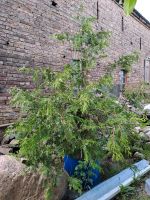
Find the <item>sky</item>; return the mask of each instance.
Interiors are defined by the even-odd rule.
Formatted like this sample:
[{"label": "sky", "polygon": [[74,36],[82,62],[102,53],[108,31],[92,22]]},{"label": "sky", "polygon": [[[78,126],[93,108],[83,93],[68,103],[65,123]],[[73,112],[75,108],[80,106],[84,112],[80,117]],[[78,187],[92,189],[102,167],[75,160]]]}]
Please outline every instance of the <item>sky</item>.
[{"label": "sky", "polygon": [[135,9],[139,11],[146,19],[150,21],[150,0],[137,0],[137,3]]}]

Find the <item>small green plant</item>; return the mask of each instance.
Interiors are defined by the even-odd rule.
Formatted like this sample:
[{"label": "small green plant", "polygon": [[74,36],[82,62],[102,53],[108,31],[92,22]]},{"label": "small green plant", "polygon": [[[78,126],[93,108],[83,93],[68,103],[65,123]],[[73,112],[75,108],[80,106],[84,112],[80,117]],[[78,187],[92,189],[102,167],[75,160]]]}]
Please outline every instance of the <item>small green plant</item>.
[{"label": "small green plant", "polygon": [[146,177],[142,178],[143,179],[138,178],[134,179],[133,183],[129,186],[122,186],[121,184],[120,189],[120,194],[114,199],[119,200],[129,200],[127,199],[136,200],[146,200],[150,199],[150,197],[148,197],[144,190],[144,181]]},{"label": "small green plant", "polygon": [[136,176],[137,171],[138,173],[139,171],[138,169],[137,166],[133,165],[131,166],[130,167],[130,168],[132,171],[134,175],[134,183],[137,179]]},{"label": "small green plant", "polygon": [[125,186],[121,185],[120,188],[121,198],[122,200],[126,200],[130,198],[132,196],[130,195],[135,195],[135,187],[133,186]]},{"label": "small green plant", "polygon": [[144,83],[139,83],[138,86],[133,88],[129,87],[125,88],[124,94],[125,96],[130,102],[132,104],[136,107],[141,109],[142,107],[142,103],[145,103],[149,101],[149,97],[150,97],[148,92],[149,90],[149,85],[148,85]]},{"label": "small green plant", "polygon": [[[47,176],[49,189],[52,181],[55,185],[58,176],[63,170],[63,159],[64,155],[71,155],[79,158],[85,163],[91,166],[95,167],[95,163],[103,158],[108,152],[114,160],[121,160],[131,155],[131,144],[129,139],[134,127],[137,122],[138,118],[135,114],[129,112],[127,108],[118,103],[116,98],[111,96],[109,92],[113,84],[111,73],[115,65],[109,66],[105,76],[94,82],[90,82],[87,78],[89,71],[97,65],[97,59],[102,59],[105,54],[105,49],[108,44],[109,33],[104,31],[98,32],[93,31],[92,24],[94,18],[82,18],[79,32],[73,35],[67,33],[55,35],[56,39],[69,42],[73,51],[79,53],[79,60],[74,60],[69,64],[65,65],[63,70],[59,72],[54,72],[49,69],[37,68],[24,68],[21,70],[28,74],[32,74],[35,87],[32,91],[15,88],[11,90],[13,105],[20,108],[20,117],[11,131],[17,133],[21,144],[20,155],[26,157],[29,164],[42,171]],[[77,177],[71,177],[69,186],[81,192],[81,180],[77,180]],[[123,59],[121,57],[115,67],[119,67]],[[131,64],[136,61],[134,59],[129,63]]]},{"label": "small green plant", "polygon": [[123,70],[127,73],[131,71],[132,64],[136,62],[137,62],[137,61],[139,57],[138,53],[134,52],[133,54],[127,55],[120,57],[121,58],[117,61],[117,65],[119,65],[121,69],[122,70]]},{"label": "small green plant", "polygon": [[145,143],[143,146],[143,151],[141,151],[144,155],[147,160],[150,160],[150,144],[149,143]]}]

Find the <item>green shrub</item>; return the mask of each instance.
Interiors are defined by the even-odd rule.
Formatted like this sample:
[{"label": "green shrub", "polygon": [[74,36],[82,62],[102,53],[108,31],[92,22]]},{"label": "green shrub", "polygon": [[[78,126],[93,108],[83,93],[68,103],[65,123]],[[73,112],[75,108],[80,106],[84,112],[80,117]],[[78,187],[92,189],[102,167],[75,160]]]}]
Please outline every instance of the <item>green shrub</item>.
[{"label": "green shrub", "polygon": [[[108,44],[109,32],[94,32],[92,26],[93,19],[89,18],[82,18],[80,30],[75,35],[64,34],[54,35],[57,39],[70,42],[71,46],[75,52],[80,52],[80,56],[79,60],[73,60],[70,64],[66,65],[62,71],[58,72],[53,72],[49,69],[37,68],[32,69],[26,68],[21,70],[27,73],[31,73],[36,87],[32,91],[15,88],[11,90],[13,105],[20,108],[20,117],[14,126],[12,131],[17,132],[21,144],[20,155],[28,159],[29,164],[42,171],[51,181],[53,176],[53,184],[63,169],[62,161],[65,154],[71,155],[74,157],[80,157],[84,162],[89,163],[94,167],[95,161],[100,160],[109,153],[114,160],[121,160],[131,154],[131,144],[129,139],[132,134],[135,125],[138,119],[136,115],[128,111],[128,109],[120,104],[117,99],[111,96],[109,92],[114,83],[111,74],[113,69],[109,66],[105,76],[94,82],[89,82],[87,78],[90,69],[96,67],[97,61],[105,55],[105,49]],[[80,180],[70,178],[70,184],[74,189],[79,190]],[[135,60],[129,63],[132,64]],[[115,63],[116,67],[119,64]]]}]

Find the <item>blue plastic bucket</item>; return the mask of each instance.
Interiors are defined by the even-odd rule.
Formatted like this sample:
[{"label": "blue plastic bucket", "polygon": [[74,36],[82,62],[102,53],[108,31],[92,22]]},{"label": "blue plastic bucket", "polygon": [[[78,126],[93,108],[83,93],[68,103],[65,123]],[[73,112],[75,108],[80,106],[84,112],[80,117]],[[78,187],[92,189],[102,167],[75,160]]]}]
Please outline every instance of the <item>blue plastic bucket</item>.
[{"label": "blue plastic bucket", "polygon": [[[70,157],[72,156],[65,155],[64,158],[64,168],[67,172],[70,175],[68,176],[72,176],[74,175],[75,169],[78,165],[80,160],[81,162],[82,160],[77,159]],[[101,177],[100,173],[98,169],[90,169],[92,174],[90,178],[92,181],[91,187],[93,187],[100,183],[101,181]],[[84,172],[88,177],[88,170],[85,169]],[[87,183],[83,183],[84,185]],[[80,175],[80,172],[79,173]]]}]

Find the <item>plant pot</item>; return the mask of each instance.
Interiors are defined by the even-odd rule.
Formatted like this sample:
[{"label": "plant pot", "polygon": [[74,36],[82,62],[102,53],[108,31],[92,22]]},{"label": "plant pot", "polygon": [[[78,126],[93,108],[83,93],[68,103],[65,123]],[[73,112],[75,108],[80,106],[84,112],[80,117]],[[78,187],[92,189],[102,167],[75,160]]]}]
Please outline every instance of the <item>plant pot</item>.
[{"label": "plant pot", "polygon": [[[68,155],[65,155],[64,158],[64,168],[70,177],[71,176],[75,176],[80,179],[81,179],[82,183],[83,183],[83,187],[86,188],[86,185],[90,185],[90,187],[94,187],[95,186],[101,182],[101,175],[98,169],[92,168],[87,164],[83,169],[77,170],[78,164],[79,166],[80,160],[82,163],[82,160],[80,159],[76,159]],[[85,175],[84,179],[79,175],[82,173],[86,174]],[[91,175],[89,175],[89,170],[91,173]],[[89,184],[89,179],[91,180]],[[98,163],[99,162],[95,163],[98,164]],[[74,173],[77,172],[76,174]]]}]

